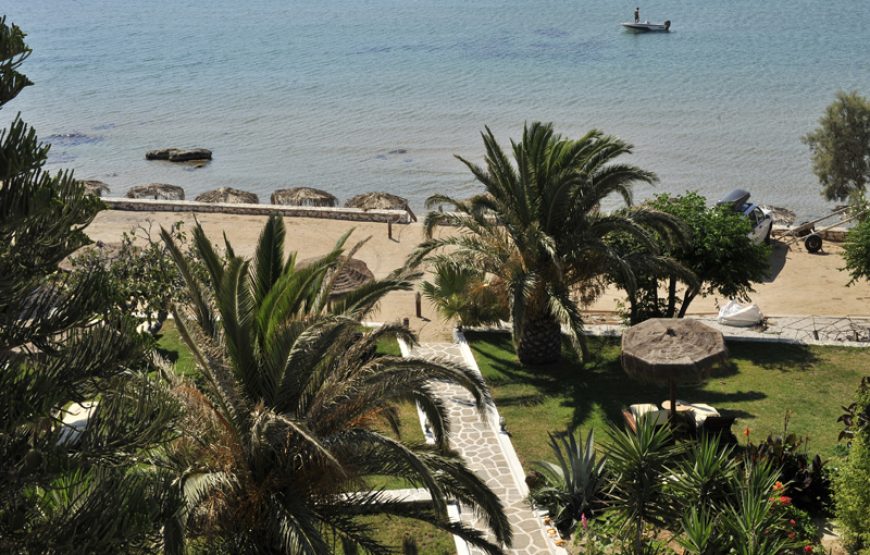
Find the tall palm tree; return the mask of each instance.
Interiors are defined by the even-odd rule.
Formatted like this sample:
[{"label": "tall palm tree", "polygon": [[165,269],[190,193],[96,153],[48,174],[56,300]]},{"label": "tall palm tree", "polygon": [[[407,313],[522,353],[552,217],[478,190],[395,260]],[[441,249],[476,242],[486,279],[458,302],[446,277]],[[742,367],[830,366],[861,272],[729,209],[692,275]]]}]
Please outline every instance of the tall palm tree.
[{"label": "tall palm tree", "polygon": [[[607,236],[618,231],[630,235],[654,252],[657,248],[646,226],[678,230],[678,222],[663,213],[641,208],[609,214],[600,210],[604,199],[615,193],[629,207],[632,202],[631,186],[637,182],[652,183],[658,180],[653,173],[613,160],[632,151],[632,145],[594,129],[575,141],[554,133],[552,125],[536,122],[526,126],[520,143],[512,142],[513,164],[488,127],[484,133],[485,166],[479,166],[459,157],[485,189],[485,193],[464,201],[437,194],[426,201],[429,208],[445,204],[452,206],[453,212],[430,212],[425,222],[427,237],[410,259],[412,263],[428,261],[470,267],[499,277],[505,281],[509,292],[515,349],[521,362],[531,364],[551,363],[560,360],[561,326],[566,326],[570,338],[587,355],[580,312],[571,297],[572,288],[607,272],[620,272],[629,288],[633,286],[630,267],[606,241]],[[433,232],[438,225],[458,226],[460,232],[433,239]],[[435,255],[430,254],[445,247],[449,250]]]},{"label": "tall palm tree", "polygon": [[[231,552],[311,554],[332,553],[338,545],[356,545],[370,553],[390,553],[390,549],[376,540],[361,517],[377,514],[401,516],[425,521],[459,536],[489,553],[501,553],[500,544],[511,544],[511,531],[498,497],[447,448],[447,410],[429,387],[432,380],[451,382],[467,389],[481,408],[491,399],[482,379],[469,369],[450,363],[383,355],[376,352],[377,341],[395,335],[413,343],[413,335],[398,324],[369,331],[361,331],[360,321],[388,291],[407,290],[418,275],[402,269],[336,299],[329,299],[333,277],[358,246],[342,257],[346,235],[328,255],[301,268],[296,266],[294,254],[284,259],[284,226],[280,218],[272,217],[263,230],[253,261],[236,256],[228,242],[225,259],[218,255],[199,226],[193,231],[194,244],[209,276],[201,281],[167,233],[163,236],[189,288],[191,303],[175,310],[178,328],[204,375],[203,389],[179,380],[175,389],[187,408],[190,437],[175,444],[170,465],[180,471],[179,486],[186,507],[178,527],[208,543],[211,549],[223,548]],[[429,418],[435,438],[435,446],[406,444],[381,429],[399,433],[396,405],[415,401]],[[369,477],[376,475],[391,476],[430,490],[432,507],[408,506],[371,487]],[[494,539],[446,518],[447,497],[458,500],[486,517]]]}]

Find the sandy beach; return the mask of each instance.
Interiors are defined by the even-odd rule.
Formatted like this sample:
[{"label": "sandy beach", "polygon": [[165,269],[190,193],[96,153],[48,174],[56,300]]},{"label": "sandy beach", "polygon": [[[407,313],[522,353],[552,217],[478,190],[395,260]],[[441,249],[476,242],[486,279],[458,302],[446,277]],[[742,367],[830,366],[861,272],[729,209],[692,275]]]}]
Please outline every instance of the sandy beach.
[{"label": "sandy beach", "polygon": [[[844,266],[840,246],[826,241],[822,253],[809,255],[800,243],[789,246],[776,242],[771,257],[771,276],[766,282],[758,285],[752,298],[766,316],[812,315],[821,316],[870,316],[870,283],[864,282],[848,287],[849,275],[839,269]],[[419,223],[393,226],[393,239],[388,238],[386,224],[299,218],[285,218],[287,251],[296,251],[301,259],[327,253],[343,233],[354,228],[351,242],[371,238],[355,256],[366,262],[376,277],[383,277],[400,265],[423,237],[422,227]],[[171,212],[129,212],[108,210],[100,213],[87,230],[92,239],[107,242],[119,241],[122,233],[137,225],[152,223],[155,237],[160,225],[167,226],[179,220],[193,226],[194,214]],[[412,327],[425,340],[449,338],[452,325],[442,321],[431,305],[423,301],[423,318],[415,317],[414,292],[399,292],[388,295],[373,318],[377,321],[393,321],[409,318]],[[210,238],[222,243],[222,233],[226,234],[238,253],[246,256],[252,254],[266,217],[207,213],[196,216]],[[608,292],[592,306],[588,307],[587,321],[614,320],[617,302],[624,297],[618,290]],[[727,299],[712,297],[695,299],[688,312],[695,314],[714,313]]]}]

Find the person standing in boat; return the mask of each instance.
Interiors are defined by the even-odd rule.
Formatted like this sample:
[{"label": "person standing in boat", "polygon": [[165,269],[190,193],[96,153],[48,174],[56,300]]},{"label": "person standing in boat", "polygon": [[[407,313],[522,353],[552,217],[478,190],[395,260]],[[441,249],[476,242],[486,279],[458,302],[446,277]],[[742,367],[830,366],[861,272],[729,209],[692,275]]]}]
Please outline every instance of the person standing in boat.
[{"label": "person standing in boat", "polygon": [[635,11],[634,12],[634,21],[635,23],[639,23],[640,21],[640,16],[639,7],[636,7]]}]

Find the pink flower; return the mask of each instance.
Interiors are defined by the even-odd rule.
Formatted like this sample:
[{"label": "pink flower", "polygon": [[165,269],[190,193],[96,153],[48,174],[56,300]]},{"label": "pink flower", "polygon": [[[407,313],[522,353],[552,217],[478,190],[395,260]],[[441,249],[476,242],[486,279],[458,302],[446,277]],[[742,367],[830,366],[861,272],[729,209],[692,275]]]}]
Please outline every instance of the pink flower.
[{"label": "pink flower", "polygon": [[779,502],[784,505],[790,505],[791,503],[791,498],[787,496],[780,496],[779,498]]},{"label": "pink flower", "polygon": [[789,525],[792,527],[795,527],[796,525],[796,521],[794,519],[790,519],[789,521]]},{"label": "pink flower", "polygon": [[587,517],[586,517],[585,513],[581,513],[581,524],[583,528],[583,529],[587,529],[588,523]]},{"label": "pink flower", "polygon": [[805,553],[810,553],[813,551],[813,547],[812,546],[808,544],[803,549]]},{"label": "pink flower", "polygon": [[791,540],[794,540],[796,537],[796,532],[793,531],[788,534],[788,538]]}]

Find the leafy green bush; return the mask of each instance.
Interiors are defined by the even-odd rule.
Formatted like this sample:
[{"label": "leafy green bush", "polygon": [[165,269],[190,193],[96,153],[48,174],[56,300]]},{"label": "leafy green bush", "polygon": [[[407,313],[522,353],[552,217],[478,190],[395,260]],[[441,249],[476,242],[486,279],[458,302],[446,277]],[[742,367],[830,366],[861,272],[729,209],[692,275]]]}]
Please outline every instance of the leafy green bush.
[{"label": "leafy green bush", "polygon": [[783,433],[777,436],[770,435],[763,441],[757,444],[749,443],[746,448],[746,457],[755,463],[767,462],[780,470],[780,480],[788,485],[790,497],[795,506],[814,515],[828,514],[832,501],[831,481],[823,462],[818,454],[811,458],[806,451],[807,439],[788,432],[789,413],[787,413],[784,422]]},{"label": "leafy green bush", "polygon": [[834,478],[834,495],[836,506],[836,515],[842,527],[844,540],[854,551],[863,554],[870,554],[870,478],[870,423],[860,417],[866,415],[870,409],[870,379],[864,378],[859,388],[856,403],[847,408],[847,413],[855,416],[847,421],[847,437],[851,439],[847,457]]}]

